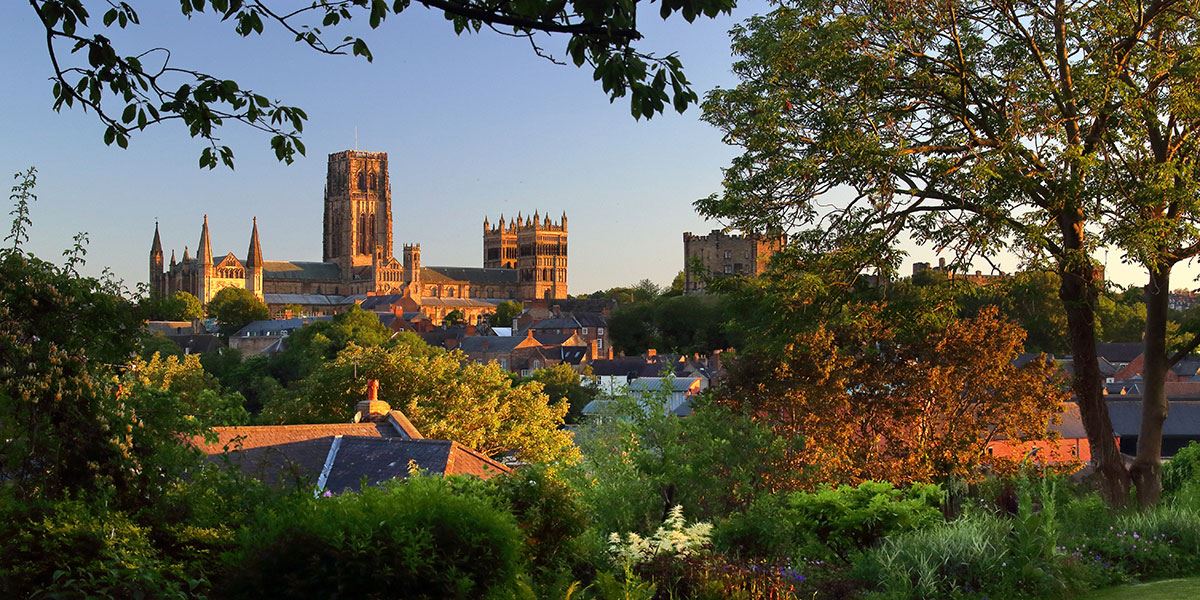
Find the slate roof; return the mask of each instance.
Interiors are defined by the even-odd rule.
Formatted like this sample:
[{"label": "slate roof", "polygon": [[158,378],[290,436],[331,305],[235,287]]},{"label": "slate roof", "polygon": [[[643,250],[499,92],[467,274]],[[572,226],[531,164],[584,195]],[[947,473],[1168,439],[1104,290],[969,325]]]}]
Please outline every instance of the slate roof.
[{"label": "slate roof", "polygon": [[340,267],[335,263],[296,261],[264,261],[264,279],[281,280],[323,281],[337,282],[342,280]]},{"label": "slate roof", "polygon": [[304,294],[282,293],[264,293],[265,303],[274,305],[285,304],[291,304],[317,306],[340,306],[354,303],[348,297],[339,295],[323,294]]},{"label": "slate roof", "polygon": [[288,319],[263,320],[250,322],[235,334],[236,337],[252,337],[289,334],[293,331],[308,324],[315,322],[332,320],[332,316],[316,316],[314,317],[300,317]]},{"label": "slate roof", "polygon": [[546,319],[532,323],[529,328],[536,331],[540,330],[561,329],[578,329],[583,326],[572,316],[562,316],[564,317]]},{"label": "slate roof", "polygon": [[[1191,436],[1200,437],[1200,401],[1190,400],[1170,400],[1167,419],[1164,423],[1163,436]],[[1107,401],[1110,416],[1115,433],[1122,436],[1134,436],[1140,434],[1142,404],[1140,396],[1121,396],[1114,398],[1110,397]]]},{"label": "slate roof", "polygon": [[219,349],[223,346],[219,336],[210,334],[169,334],[165,336],[189,354],[211,352]]},{"label": "slate roof", "polygon": [[364,480],[367,485],[377,485],[387,480],[407,477],[410,471],[410,462],[425,472],[443,475],[472,475],[485,478],[506,472],[510,469],[480,454],[451,441],[437,440],[407,440],[392,438],[344,437],[341,441],[325,484],[325,489],[333,493],[339,493],[349,490],[359,490]]},{"label": "slate roof", "polygon": [[526,340],[525,336],[467,336],[460,339],[459,348],[467,354],[478,353],[511,353],[520,344]]},{"label": "slate roof", "polygon": [[507,467],[481,454],[450,441],[425,440],[402,412],[392,410],[382,422],[270,426],[214,427],[215,440],[210,441],[201,436],[194,437],[191,442],[215,462],[227,461],[249,475],[272,485],[316,486],[319,491],[340,492],[359,488],[364,478],[369,486],[390,479],[408,477],[410,462],[426,472],[446,475],[469,474],[485,478],[508,471]]},{"label": "slate roof", "polygon": [[607,319],[603,314],[594,312],[578,312],[573,315],[575,319],[581,326],[588,327],[607,327]]},{"label": "slate roof", "polygon": [[[545,346],[561,346],[571,339],[575,335],[572,333],[535,333],[535,339],[541,344]],[[578,347],[585,347],[582,343]]]},{"label": "slate roof", "polygon": [[450,307],[473,308],[494,308],[495,304],[480,299],[452,297],[453,298],[424,296],[419,301],[420,306],[437,306]]},{"label": "slate roof", "polygon": [[1128,363],[1142,353],[1143,347],[1142,342],[1122,342],[1118,343],[1097,343],[1097,352],[1098,356],[1102,357],[1113,363]]},{"label": "slate roof", "polygon": [[422,268],[422,279],[425,279],[427,272],[432,271],[450,280],[457,281],[465,281],[475,285],[513,285],[518,283],[518,273],[516,269],[498,268],[461,267],[430,266]]},{"label": "slate roof", "polygon": [[404,297],[403,294],[387,294],[383,295],[378,295],[368,296],[359,306],[365,310],[373,310],[381,308],[388,311],[392,305],[397,303]]},{"label": "slate roof", "polygon": [[661,375],[662,371],[670,366],[654,362],[648,362],[644,359],[639,357],[620,357],[622,358],[596,360],[589,363],[593,374],[597,376],[618,376],[622,377],[632,375],[636,377],[656,377]]}]

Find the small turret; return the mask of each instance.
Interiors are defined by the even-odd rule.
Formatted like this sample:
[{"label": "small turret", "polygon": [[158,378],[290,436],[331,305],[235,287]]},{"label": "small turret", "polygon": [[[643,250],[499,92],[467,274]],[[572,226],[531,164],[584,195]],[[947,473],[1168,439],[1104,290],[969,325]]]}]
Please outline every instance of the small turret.
[{"label": "small turret", "polygon": [[563,231],[567,231],[567,222],[568,224],[567,216],[565,210],[564,210],[561,217],[561,227]]},{"label": "small turret", "polygon": [[256,217],[252,217],[252,232],[245,266],[250,269],[257,268],[261,268],[263,263],[262,251],[260,243],[259,236],[257,229]]},{"label": "small turret", "polygon": [[485,216],[483,222],[483,228],[485,232],[489,232],[490,230],[490,225],[489,220],[487,216]]},{"label": "small turret", "polygon": [[175,250],[173,249],[171,254],[170,261],[169,265],[173,268],[175,267],[177,263],[176,259]]},{"label": "small turret", "polygon": [[185,245],[185,247],[182,260],[186,263],[192,260],[188,246]]}]

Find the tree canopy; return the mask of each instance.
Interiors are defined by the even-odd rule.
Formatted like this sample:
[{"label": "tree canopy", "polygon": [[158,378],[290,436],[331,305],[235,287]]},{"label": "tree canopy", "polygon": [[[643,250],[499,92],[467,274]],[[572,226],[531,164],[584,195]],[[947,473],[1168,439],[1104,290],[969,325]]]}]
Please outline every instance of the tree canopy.
[{"label": "tree canopy", "polygon": [[208,314],[216,319],[222,335],[230,336],[253,321],[269,319],[270,313],[267,305],[250,291],[243,288],[226,287],[217,292],[210,301],[207,307]]},{"label": "tree canopy", "polygon": [[[705,100],[705,118],[743,150],[725,173],[724,192],[699,201],[700,211],[751,232],[795,224],[794,243],[818,252],[839,251],[862,266],[890,272],[899,261],[894,242],[905,234],[917,242],[957,251],[963,265],[972,257],[1011,249],[1033,263],[1047,262],[1058,274],[1075,369],[1073,385],[1110,502],[1124,502],[1131,479],[1114,443],[1095,359],[1095,312],[1102,276],[1090,253],[1101,243],[1115,244],[1136,259],[1154,255],[1168,262],[1191,245],[1198,126],[1196,1],[1165,0],[1130,6],[1072,2],[969,0],[907,3],[793,0],[732,30],[738,87],[713,91]],[[1143,499],[1156,499],[1157,448],[1166,401],[1160,398],[1146,405],[1160,408],[1148,415],[1136,471]],[[1166,362],[1164,329],[1150,310],[1147,322],[1147,358]]]}]

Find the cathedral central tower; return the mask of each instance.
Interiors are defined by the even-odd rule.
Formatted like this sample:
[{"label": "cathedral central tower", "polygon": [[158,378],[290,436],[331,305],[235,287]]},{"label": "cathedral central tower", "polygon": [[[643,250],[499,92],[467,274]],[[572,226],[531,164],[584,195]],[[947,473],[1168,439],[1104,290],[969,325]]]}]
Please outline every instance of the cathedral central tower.
[{"label": "cathedral central tower", "polygon": [[329,155],[324,207],[323,261],[337,263],[344,269],[371,265],[378,246],[382,251],[382,260],[390,260],[393,255],[392,220],[390,186],[387,164],[387,154],[383,152],[344,151]]}]

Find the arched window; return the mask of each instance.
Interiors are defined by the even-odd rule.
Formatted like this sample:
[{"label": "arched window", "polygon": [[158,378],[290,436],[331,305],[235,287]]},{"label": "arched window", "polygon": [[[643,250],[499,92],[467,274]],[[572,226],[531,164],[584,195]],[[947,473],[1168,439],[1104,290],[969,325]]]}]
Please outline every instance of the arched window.
[{"label": "arched window", "polygon": [[360,169],[357,174],[357,186],[359,191],[366,191],[366,178],[365,173]]},{"label": "arched window", "polygon": [[377,190],[377,178],[376,174],[373,170],[369,175],[369,190]]}]

